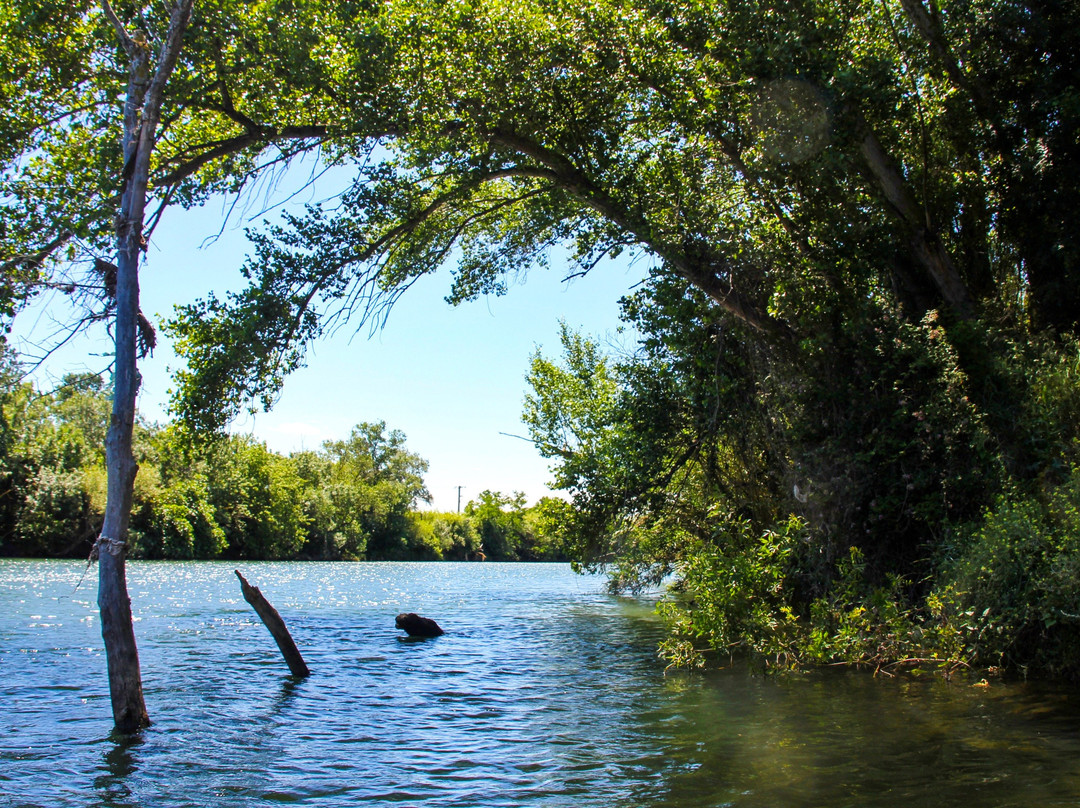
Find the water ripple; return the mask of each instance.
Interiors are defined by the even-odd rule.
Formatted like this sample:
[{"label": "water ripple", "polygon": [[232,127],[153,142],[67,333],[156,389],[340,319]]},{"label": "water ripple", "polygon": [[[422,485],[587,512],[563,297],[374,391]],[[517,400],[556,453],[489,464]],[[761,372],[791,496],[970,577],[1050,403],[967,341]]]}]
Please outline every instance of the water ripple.
[{"label": "water ripple", "polygon": [[[205,804],[223,808],[292,804],[330,808],[357,804],[480,808],[514,806],[625,808],[739,806],[1075,805],[1080,799],[1080,779],[1073,762],[1080,751],[1080,722],[1073,693],[1015,688],[986,692],[934,683],[894,684],[866,677],[820,676],[764,680],[729,671],[705,676],[665,675],[654,651],[660,630],[646,603],[604,595],[600,580],[575,576],[563,565],[437,564],[245,564],[243,570],[284,616],[313,674],[304,680],[291,679],[270,636],[239,595],[232,564],[140,563],[128,568],[147,698],[154,725],[133,740],[107,738],[110,717],[92,580],[73,591],[84,564],[0,561],[0,806],[164,808]],[[439,638],[409,642],[392,625],[399,610],[434,616],[448,632]]]}]

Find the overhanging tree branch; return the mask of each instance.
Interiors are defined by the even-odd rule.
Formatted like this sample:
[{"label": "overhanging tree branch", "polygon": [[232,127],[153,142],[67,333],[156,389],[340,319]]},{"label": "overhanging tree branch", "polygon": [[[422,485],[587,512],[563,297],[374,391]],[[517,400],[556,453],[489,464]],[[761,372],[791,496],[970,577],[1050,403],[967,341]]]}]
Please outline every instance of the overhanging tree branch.
[{"label": "overhanging tree branch", "polygon": [[651,225],[644,219],[633,214],[618,203],[564,156],[529,139],[508,130],[497,130],[490,135],[492,142],[535,159],[551,172],[550,177],[569,193],[620,228],[631,234],[666,262],[679,274],[702,291],[725,310],[756,331],[780,342],[788,342],[791,336],[789,327],[761,310],[737,290],[731,282],[723,280],[716,271],[720,267],[726,267],[731,278],[730,266],[718,256],[713,256],[712,266],[693,261],[681,250],[657,237]]}]

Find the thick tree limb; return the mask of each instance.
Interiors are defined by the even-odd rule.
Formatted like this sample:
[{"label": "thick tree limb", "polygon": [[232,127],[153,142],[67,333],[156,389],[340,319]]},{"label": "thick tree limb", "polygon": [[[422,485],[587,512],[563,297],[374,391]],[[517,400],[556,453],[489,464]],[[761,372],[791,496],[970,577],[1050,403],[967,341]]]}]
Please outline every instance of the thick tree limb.
[{"label": "thick tree limb", "polygon": [[108,0],[102,0],[102,6],[105,16],[113,27],[122,46],[130,57],[134,47],[134,43],[120,20]]},{"label": "thick tree limb", "polygon": [[927,9],[921,0],[900,0],[905,13],[938,58],[950,80],[959,88],[966,92],[974,103],[978,113],[993,124],[991,112],[992,106],[990,95],[978,80],[966,73],[951,48],[938,22]]},{"label": "thick tree limb", "polygon": [[128,35],[107,0],[102,0],[103,7],[129,57],[130,66],[121,142],[124,158],[117,229],[115,348],[113,409],[106,442],[107,500],[99,546],[99,603],[115,726],[118,732],[132,733],[149,723],[143,695],[140,669],[126,584],[124,550],[130,517],[134,482],[138,469],[132,450],[132,436],[139,379],[137,368],[139,321],[139,294],[138,271],[151,159],[156,139],[165,86],[178,59],[183,34],[190,20],[194,0],[179,0],[173,8],[166,38],[158,57],[156,70],[150,75],[151,48],[143,31]]},{"label": "thick tree limb", "polygon": [[[550,177],[575,198],[635,237],[641,243],[647,246],[690,283],[701,290],[722,308],[758,332],[785,343],[790,340],[790,331],[786,324],[768,315],[735,289],[733,284],[722,279],[718,273],[719,266],[702,264],[693,260],[677,247],[666,243],[656,236],[648,222],[632,214],[596,185],[566,157],[522,136],[506,130],[492,132],[492,142],[537,160],[551,172]],[[724,263],[718,256],[713,263]]]},{"label": "thick tree limb", "polygon": [[275,142],[286,140],[298,140],[325,139],[330,133],[326,127],[318,126],[301,126],[278,129],[261,127],[222,141],[205,144],[207,150],[183,162],[158,180],[158,186],[169,186],[174,185],[191,176],[204,166],[216,160],[236,154],[253,147],[263,147]]},{"label": "thick tree limb", "polygon": [[914,257],[928,274],[944,300],[960,317],[968,318],[974,315],[974,304],[968,289],[940,240],[932,230],[928,215],[910,191],[904,178],[866,121],[859,116],[857,123],[860,152],[866,165],[896,218],[899,219],[908,235]]}]

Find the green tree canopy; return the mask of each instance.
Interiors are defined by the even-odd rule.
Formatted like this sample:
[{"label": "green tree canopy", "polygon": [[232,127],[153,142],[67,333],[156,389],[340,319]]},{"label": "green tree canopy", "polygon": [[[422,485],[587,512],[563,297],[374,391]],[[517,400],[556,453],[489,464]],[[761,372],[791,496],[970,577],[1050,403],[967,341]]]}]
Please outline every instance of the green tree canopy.
[{"label": "green tree canopy", "polygon": [[0,374],[0,510],[4,526],[0,538],[0,551],[7,555],[48,556],[86,555],[100,525],[104,502],[104,436],[112,403],[104,390],[104,380],[93,374],[68,375],[54,392],[40,392],[23,379],[13,350],[3,347]]},{"label": "green tree canopy", "polygon": [[[1075,11],[1065,6],[1002,0],[934,6],[830,0],[816,3],[503,2],[308,4],[201,3],[186,34],[151,179],[156,200],[196,204],[215,191],[237,191],[265,165],[313,148],[357,171],[354,186],[331,208],[316,208],[258,236],[249,290],[224,300],[209,299],[181,316],[176,331],[192,365],[178,389],[177,409],[193,420],[219,421],[253,398],[271,401],[283,373],[301,361],[303,347],[336,315],[376,314],[417,276],[455,259],[454,300],[504,289],[507,273],[544,262],[549,245],[570,242],[582,271],[621,249],[645,251],[669,275],[699,290],[739,334],[790,356],[804,339],[834,326],[835,314],[873,302],[900,306],[913,322],[933,308],[956,320],[999,313],[1039,328],[1073,331],[1079,309],[1076,235],[1066,223],[1074,204],[1076,89],[1073,82]],[[40,256],[67,258],[58,245],[94,248],[109,243],[112,178],[120,171],[112,106],[126,75],[106,22],[85,6],[66,6],[55,24],[13,1],[3,17],[9,52],[8,93],[33,101],[5,112],[4,244],[11,267],[47,269]]]},{"label": "green tree canopy", "polygon": [[467,503],[465,514],[475,525],[480,538],[480,549],[489,559],[498,561],[517,560],[524,554],[526,540],[525,508],[526,500],[525,495],[519,492],[509,495],[489,490],[482,491],[478,498]]},{"label": "green tree canopy", "polygon": [[[335,95],[368,93],[369,63],[384,82],[352,131],[374,149],[359,166],[355,186],[332,209],[317,208],[261,235],[249,267],[253,287],[228,301],[209,300],[187,312],[180,330],[193,373],[181,386],[177,406],[190,417],[211,417],[207,401],[272,396],[295,349],[320,332],[320,313],[374,312],[422,274],[455,257],[454,300],[503,290],[507,273],[543,262],[549,245],[569,241],[582,270],[624,247],[652,254],[667,273],[703,292],[731,328],[790,357],[803,339],[835,326],[835,312],[898,305],[910,320],[938,308],[953,322],[1008,309],[1012,320],[1072,332],[1080,302],[1073,233],[1066,225],[1073,198],[1075,88],[1061,78],[1072,70],[1072,10],[999,0],[947,7],[831,1],[812,4],[585,2],[453,3],[398,2],[383,6],[351,27],[371,32],[375,53],[336,38],[334,55],[315,50]],[[247,368],[236,385],[225,371],[239,361]],[[252,356],[239,356],[240,345],[261,345]]]}]

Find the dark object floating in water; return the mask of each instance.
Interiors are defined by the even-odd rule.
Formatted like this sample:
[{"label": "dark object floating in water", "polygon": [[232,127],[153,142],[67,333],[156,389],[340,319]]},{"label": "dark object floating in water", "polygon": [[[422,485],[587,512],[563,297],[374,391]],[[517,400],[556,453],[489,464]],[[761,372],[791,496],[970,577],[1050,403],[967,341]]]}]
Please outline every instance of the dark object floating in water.
[{"label": "dark object floating in water", "polygon": [[396,616],[396,627],[405,631],[411,636],[424,637],[436,637],[445,633],[434,620],[411,613],[402,613]]}]

